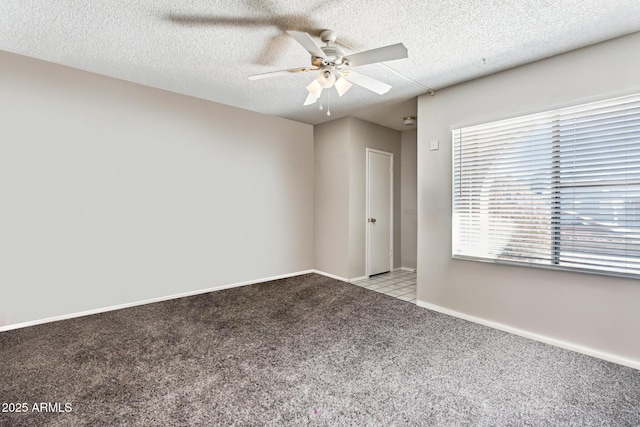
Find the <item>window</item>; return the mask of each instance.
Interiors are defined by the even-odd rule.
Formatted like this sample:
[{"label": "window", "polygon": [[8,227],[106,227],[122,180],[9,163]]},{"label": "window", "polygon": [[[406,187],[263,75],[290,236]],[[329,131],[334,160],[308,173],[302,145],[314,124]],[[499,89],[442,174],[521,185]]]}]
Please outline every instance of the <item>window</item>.
[{"label": "window", "polygon": [[638,277],[640,273],[640,94],[623,97],[453,130],[453,222],[452,249],[454,258],[544,266]]}]

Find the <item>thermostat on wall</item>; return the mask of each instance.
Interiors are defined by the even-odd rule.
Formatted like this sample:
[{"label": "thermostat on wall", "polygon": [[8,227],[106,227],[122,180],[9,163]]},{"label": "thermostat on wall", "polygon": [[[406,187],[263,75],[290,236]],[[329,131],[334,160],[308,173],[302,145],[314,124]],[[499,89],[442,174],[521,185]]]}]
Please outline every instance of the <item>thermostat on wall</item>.
[{"label": "thermostat on wall", "polygon": [[429,148],[432,152],[434,150],[438,150],[439,148],[439,142],[438,140],[434,140],[430,142],[430,144]]}]

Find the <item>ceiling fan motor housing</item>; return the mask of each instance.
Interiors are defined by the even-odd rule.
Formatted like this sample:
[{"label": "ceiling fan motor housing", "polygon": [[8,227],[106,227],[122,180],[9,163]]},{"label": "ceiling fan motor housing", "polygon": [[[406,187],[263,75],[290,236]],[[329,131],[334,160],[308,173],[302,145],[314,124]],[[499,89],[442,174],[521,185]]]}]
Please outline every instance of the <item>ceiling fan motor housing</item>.
[{"label": "ceiling fan motor housing", "polygon": [[312,63],[314,66],[321,67],[326,65],[330,65],[335,66],[343,64],[345,54],[343,50],[336,46],[324,46],[320,48],[326,56],[324,58],[320,57],[312,56]]}]

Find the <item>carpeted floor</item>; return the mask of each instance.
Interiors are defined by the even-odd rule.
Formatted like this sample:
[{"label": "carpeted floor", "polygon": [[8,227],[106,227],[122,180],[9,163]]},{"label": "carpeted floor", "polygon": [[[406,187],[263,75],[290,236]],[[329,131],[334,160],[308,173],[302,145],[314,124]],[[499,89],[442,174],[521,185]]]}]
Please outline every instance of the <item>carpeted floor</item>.
[{"label": "carpeted floor", "polygon": [[308,275],[0,333],[0,403],[27,403],[27,413],[0,413],[0,426],[142,425],[147,426],[204,425],[346,425],[493,426],[516,425],[543,426],[640,426],[640,371],[574,353],[427,310],[376,292],[317,275]]}]

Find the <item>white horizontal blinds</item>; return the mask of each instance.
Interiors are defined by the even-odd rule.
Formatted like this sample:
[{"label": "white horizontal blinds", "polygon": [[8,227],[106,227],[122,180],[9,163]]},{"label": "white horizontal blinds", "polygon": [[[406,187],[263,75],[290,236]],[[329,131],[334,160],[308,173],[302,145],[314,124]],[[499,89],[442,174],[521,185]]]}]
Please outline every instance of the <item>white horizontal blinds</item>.
[{"label": "white horizontal blinds", "polygon": [[454,178],[453,187],[454,237],[453,241],[454,255],[528,262],[550,262],[552,231],[551,225],[552,211],[550,202],[553,189],[552,184],[554,173],[553,154],[549,141],[552,137],[553,131],[548,113],[529,116],[461,129],[454,130]]},{"label": "white horizontal blinds", "polygon": [[558,264],[614,272],[640,274],[640,95],[626,97],[560,110],[558,115],[560,158],[560,190],[561,229],[558,245]]},{"label": "white horizontal blinds", "polygon": [[616,99],[453,130],[453,256],[601,270],[619,273],[640,274],[640,94]]}]

